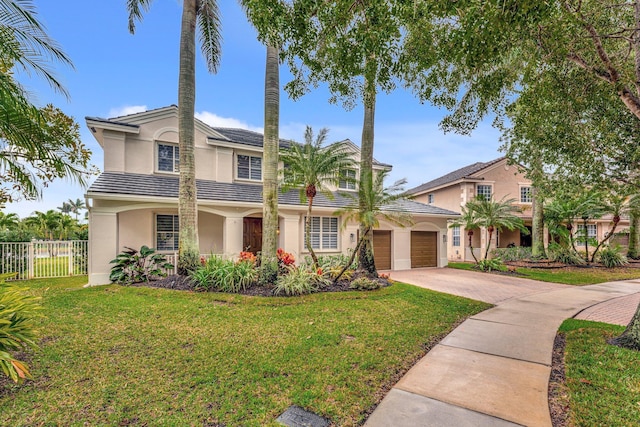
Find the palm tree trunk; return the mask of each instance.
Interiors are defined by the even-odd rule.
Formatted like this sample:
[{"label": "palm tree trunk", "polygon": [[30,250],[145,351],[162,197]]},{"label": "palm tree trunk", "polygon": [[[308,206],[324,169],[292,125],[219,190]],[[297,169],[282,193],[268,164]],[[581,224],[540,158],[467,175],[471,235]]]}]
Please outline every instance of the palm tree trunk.
[{"label": "palm tree trunk", "polygon": [[[364,117],[361,146],[360,173],[360,182],[373,184],[373,158],[376,91],[375,81],[365,77],[364,110]],[[377,277],[377,270],[375,264],[373,249],[373,234],[370,229],[362,224],[360,224],[360,235],[363,236],[363,241],[359,251],[359,269],[365,271],[368,276]],[[365,211],[366,201],[360,200],[359,202],[361,211]]]},{"label": "palm tree trunk", "polygon": [[589,250],[588,241],[588,237],[587,220],[583,220],[583,230],[585,238],[585,260],[588,265],[590,261],[589,257],[589,253],[588,248]]},{"label": "palm tree trunk", "polygon": [[611,340],[611,344],[617,345],[621,347],[640,351],[640,304],[639,304],[633,317],[623,333],[618,337]]},{"label": "palm tree trunk", "polygon": [[544,201],[543,199],[535,187],[532,187],[532,196],[533,200],[532,209],[532,256],[535,258],[541,258],[545,256],[544,239],[544,226],[543,217]]},{"label": "palm tree trunk", "polygon": [[591,258],[591,263],[595,262],[595,258],[597,254],[603,245],[613,237],[617,228],[619,221],[614,221],[612,229],[610,230],[608,234],[603,240],[599,242],[594,250],[592,255]]},{"label": "palm tree trunk", "polygon": [[183,5],[180,42],[180,56],[178,94],[178,115],[180,163],[179,194],[179,239],[178,274],[187,274],[197,268],[199,260],[199,248],[197,218],[197,200],[195,170],[194,141],[195,125],[195,51],[196,15],[197,9],[196,0],[184,0]]},{"label": "palm tree trunk", "polygon": [[348,268],[352,265],[356,255],[363,242],[366,237],[364,234],[359,240],[347,263],[346,264],[341,270],[338,275],[334,278],[333,283],[337,283],[340,278]]},{"label": "palm tree trunk", "polygon": [[278,218],[278,191],[277,184],[278,162],[279,126],[279,68],[278,49],[268,45],[267,50],[265,73],[265,84],[264,137],[263,144],[264,154],[263,163],[264,167],[263,186],[263,224],[262,247],[262,260],[271,263],[276,263]]},{"label": "palm tree trunk", "polygon": [[[476,264],[478,264],[478,260],[476,256],[475,257],[474,249],[472,245],[472,240],[473,234],[468,234],[469,244],[469,248],[473,258]],[[468,233],[471,231],[467,232]]]},{"label": "palm tree trunk", "polygon": [[311,223],[312,219],[311,215],[312,211],[313,198],[308,196],[308,206],[306,219],[305,224],[305,243],[308,250],[313,261],[314,270],[317,270],[319,267],[319,263],[315,252],[312,247],[310,235],[311,231]]},{"label": "palm tree trunk", "polygon": [[637,259],[639,254],[640,244],[640,216],[632,212],[630,215],[629,239],[627,257],[633,259]]},{"label": "palm tree trunk", "polygon": [[487,243],[485,249],[484,260],[488,259],[488,256],[490,248],[492,236],[493,232],[488,230],[487,231],[488,236]]}]

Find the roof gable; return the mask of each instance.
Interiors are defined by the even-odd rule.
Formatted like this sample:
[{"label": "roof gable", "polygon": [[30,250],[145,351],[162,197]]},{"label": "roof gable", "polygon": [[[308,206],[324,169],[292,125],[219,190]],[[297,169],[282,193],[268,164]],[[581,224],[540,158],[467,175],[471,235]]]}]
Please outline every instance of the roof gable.
[{"label": "roof gable", "polygon": [[482,179],[480,176],[483,171],[496,164],[507,159],[504,156],[488,162],[477,162],[458,169],[435,179],[408,190],[407,193],[415,195],[422,193],[454,183],[464,179]]}]

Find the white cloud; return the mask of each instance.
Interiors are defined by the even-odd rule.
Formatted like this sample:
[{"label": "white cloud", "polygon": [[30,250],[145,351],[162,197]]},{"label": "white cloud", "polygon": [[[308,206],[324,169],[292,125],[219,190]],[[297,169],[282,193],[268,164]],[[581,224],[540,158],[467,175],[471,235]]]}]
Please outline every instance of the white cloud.
[{"label": "white cloud", "polygon": [[207,124],[213,127],[233,128],[237,128],[249,130],[261,133],[263,132],[263,128],[261,127],[252,126],[245,122],[236,118],[222,117],[215,114],[207,111],[201,112],[195,112],[195,117]]},{"label": "white cloud", "polygon": [[110,118],[124,116],[141,112],[146,111],[148,109],[146,105],[134,105],[130,106],[124,106],[110,109],[108,116]]}]

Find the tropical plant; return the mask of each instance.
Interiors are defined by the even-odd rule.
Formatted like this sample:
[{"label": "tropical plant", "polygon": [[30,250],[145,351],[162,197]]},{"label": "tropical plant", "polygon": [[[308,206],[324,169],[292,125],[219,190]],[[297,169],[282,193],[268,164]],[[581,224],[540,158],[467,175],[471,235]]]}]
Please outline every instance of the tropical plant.
[{"label": "tropical plant", "polygon": [[114,265],[111,269],[110,276],[110,280],[115,283],[128,285],[133,283],[148,282],[167,275],[166,270],[174,268],[174,266],[168,262],[165,255],[158,253],[153,249],[143,245],[139,251],[128,247],[109,263]]},{"label": "tropical plant", "polygon": [[253,261],[246,259],[242,259],[236,262],[217,255],[213,255],[206,260],[204,265],[191,274],[191,278],[196,284],[196,288],[209,291],[214,290],[225,292],[236,293],[247,288],[256,282],[258,278],[258,272]]},{"label": "tropical plant", "polygon": [[525,260],[532,258],[532,248],[528,247],[514,246],[516,247],[500,248],[496,248],[491,251],[493,257],[498,257],[505,262]]},{"label": "tropical plant", "polygon": [[351,159],[349,147],[345,142],[338,142],[328,145],[324,145],[328,132],[326,128],[321,129],[315,139],[312,128],[307,126],[304,137],[304,144],[292,143],[289,148],[281,153],[280,158],[286,166],[283,170],[284,175],[282,189],[286,191],[293,189],[299,189],[301,202],[307,202],[307,213],[305,221],[305,246],[313,259],[314,267],[318,269],[318,258],[312,246],[311,239],[312,206],[317,193],[320,192],[330,199],[334,198],[330,186],[338,186],[341,181],[352,180],[346,176],[346,171],[355,169],[355,162]]},{"label": "tropical plant", "polygon": [[[221,49],[220,21],[217,0],[183,0],[183,5],[180,38],[178,93],[179,162],[180,177],[179,182],[179,238],[178,273],[185,275],[196,270],[199,260],[198,226],[197,221],[197,201],[194,148],[195,116],[195,47],[196,30],[199,34],[201,47],[209,72],[216,73],[219,64]],[[149,9],[152,0],[130,0],[126,3],[129,14],[129,32],[135,33],[135,20],[141,20],[144,12]]]},{"label": "tropical plant", "polygon": [[[352,203],[336,211],[335,215],[343,216],[343,223],[344,227],[352,219],[365,227],[365,233],[361,234],[355,249],[343,270],[335,279],[337,281],[358,255],[359,259],[359,271],[364,266],[364,272],[372,278],[378,277],[372,252],[361,250],[364,241],[370,239],[368,235],[374,228],[379,226],[380,217],[402,228],[413,223],[412,217],[402,204],[408,197],[404,191],[405,179],[398,180],[389,187],[384,187],[384,181],[390,171],[385,169],[376,173],[375,177],[369,174],[361,175],[358,187],[358,193],[357,197],[350,194],[345,195],[352,199]],[[362,256],[367,257],[367,261],[362,261]]]},{"label": "tropical plant", "polygon": [[349,288],[356,290],[375,290],[381,288],[381,284],[379,281],[371,279],[364,276],[362,276],[355,279],[350,283]]},{"label": "tropical plant", "polygon": [[[350,255],[341,254],[327,255],[319,256],[318,259],[319,268],[330,278],[335,281],[338,275],[346,280],[350,280],[358,266],[357,261],[358,260],[352,259]],[[301,265],[309,269],[313,268],[313,261],[310,257],[306,257]],[[347,264],[350,262],[351,260],[351,264]]]},{"label": "tropical plant", "polygon": [[21,196],[31,199],[39,197],[41,187],[56,178],[68,178],[84,184],[89,170],[90,151],[82,144],[77,123],[52,105],[39,108],[30,101],[28,91],[13,78],[13,68],[19,68],[28,74],[37,74],[52,87],[66,96],[66,91],[53,74],[50,65],[55,62],[71,66],[71,61],[55,42],[48,36],[38,18],[36,10],[31,0],[1,0],[0,5],[0,102],[3,112],[0,121],[0,203]]},{"label": "tropical plant", "polygon": [[[78,198],[74,201],[71,199],[65,204],[67,204],[69,208],[69,212],[66,213],[73,213],[75,216],[76,222],[77,220],[78,222],[79,218],[80,211],[86,208],[85,202]],[[65,203],[63,203],[64,207]]]},{"label": "tropical plant", "polygon": [[466,205],[463,205],[461,211],[461,216],[455,220],[450,223],[449,228],[458,227],[466,230],[468,238],[468,246],[470,250],[472,256],[476,264],[478,264],[478,259],[474,251],[473,244],[473,240],[474,230],[479,228],[478,221],[475,211]]},{"label": "tropical plant", "polygon": [[10,352],[31,348],[36,349],[35,339],[37,335],[36,324],[36,314],[41,307],[38,302],[38,298],[26,295],[25,291],[14,284],[4,283],[11,274],[0,275],[0,365],[3,373],[17,383],[21,382],[26,378],[31,378],[28,366],[23,362],[14,358]]},{"label": "tropical plant", "polygon": [[278,295],[283,294],[290,296],[308,294],[316,291],[324,286],[328,286],[331,282],[321,274],[318,274],[318,271],[312,270],[302,267],[289,266],[287,274],[281,275],[278,278],[275,285],[274,294]]},{"label": "tropical plant", "polygon": [[628,265],[628,260],[626,256],[622,254],[619,246],[614,246],[608,245],[600,251],[598,256],[599,262],[603,265],[608,268],[620,267],[621,266]]},{"label": "tropical plant", "polygon": [[9,231],[17,229],[20,223],[20,219],[17,214],[13,213],[6,213],[0,212],[0,231]]},{"label": "tropical plant", "polygon": [[63,202],[62,206],[61,206],[57,208],[60,212],[64,214],[68,214],[71,213],[72,209],[71,205],[67,202]]},{"label": "tropical plant", "polygon": [[490,259],[488,258],[484,258],[478,262],[477,266],[480,270],[489,272],[492,271],[506,271],[507,267],[504,264],[500,258],[494,258]]},{"label": "tropical plant", "polygon": [[524,225],[523,220],[515,214],[521,212],[520,208],[515,205],[516,200],[512,198],[507,200],[503,197],[500,201],[488,200],[477,198],[466,203],[467,208],[473,211],[477,220],[477,225],[485,228],[487,235],[487,245],[486,243],[484,258],[488,258],[491,241],[494,231],[500,232],[504,229],[512,230],[517,229],[524,233],[528,233],[528,229]]},{"label": "tropical plant", "polygon": [[547,251],[549,260],[553,262],[557,262],[569,265],[584,265],[585,263],[584,258],[571,248],[554,242],[550,243]]}]

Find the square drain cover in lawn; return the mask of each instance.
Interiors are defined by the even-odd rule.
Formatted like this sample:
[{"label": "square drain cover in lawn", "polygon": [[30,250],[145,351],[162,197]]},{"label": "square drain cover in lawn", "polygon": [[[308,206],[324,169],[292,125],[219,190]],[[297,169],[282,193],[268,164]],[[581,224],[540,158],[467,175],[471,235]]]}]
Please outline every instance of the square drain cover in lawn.
[{"label": "square drain cover in lawn", "polygon": [[315,414],[295,405],[292,405],[281,415],[275,420],[288,427],[328,427],[330,424],[329,420]]}]

